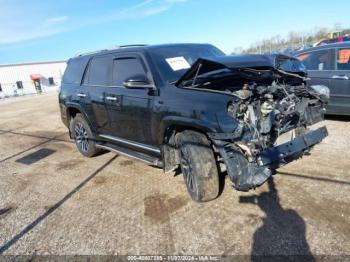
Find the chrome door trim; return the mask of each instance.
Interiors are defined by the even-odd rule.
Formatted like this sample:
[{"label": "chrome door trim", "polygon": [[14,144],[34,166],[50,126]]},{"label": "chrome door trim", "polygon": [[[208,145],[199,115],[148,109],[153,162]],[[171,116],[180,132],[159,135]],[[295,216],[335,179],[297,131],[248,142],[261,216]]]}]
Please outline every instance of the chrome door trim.
[{"label": "chrome door trim", "polygon": [[333,79],[348,80],[349,79],[348,76],[344,75],[333,75],[332,78]]},{"label": "chrome door trim", "polygon": [[117,97],[113,96],[106,96],[106,100],[115,101],[119,100],[118,99]]}]

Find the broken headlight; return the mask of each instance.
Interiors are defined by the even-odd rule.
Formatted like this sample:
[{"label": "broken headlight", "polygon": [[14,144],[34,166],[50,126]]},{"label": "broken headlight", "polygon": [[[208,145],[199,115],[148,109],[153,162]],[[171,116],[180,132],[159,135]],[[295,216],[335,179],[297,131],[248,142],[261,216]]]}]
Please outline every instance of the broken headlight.
[{"label": "broken headlight", "polygon": [[328,87],[323,85],[313,85],[309,86],[318,94],[319,94],[320,98],[324,101],[327,102],[330,98],[330,91]]}]

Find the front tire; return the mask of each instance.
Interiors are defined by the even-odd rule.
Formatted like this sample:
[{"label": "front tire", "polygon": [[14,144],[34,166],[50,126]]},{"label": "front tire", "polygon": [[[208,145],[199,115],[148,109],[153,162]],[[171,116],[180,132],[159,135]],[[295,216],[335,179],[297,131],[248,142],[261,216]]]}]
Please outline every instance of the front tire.
[{"label": "front tire", "polygon": [[78,113],[71,121],[70,124],[70,131],[73,138],[77,147],[81,154],[87,157],[92,157],[100,153],[100,149],[96,147],[96,144],[93,138],[93,135],[90,126],[82,115]]},{"label": "front tire", "polygon": [[181,168],[188,191],[192,199],[198,202],[203,202],[215,199],[219,193],[219,178],[217,165],[213,151],[208,140],[205,135],[194,131],[185,131],[180,134]]}]

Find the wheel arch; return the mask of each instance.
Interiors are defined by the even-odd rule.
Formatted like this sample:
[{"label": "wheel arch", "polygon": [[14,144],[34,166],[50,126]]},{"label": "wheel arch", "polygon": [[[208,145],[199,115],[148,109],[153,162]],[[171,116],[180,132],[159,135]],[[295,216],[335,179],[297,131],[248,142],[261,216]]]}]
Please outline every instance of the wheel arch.
[{"label": "wheel arch", "polygon": [[[70,103],[66,105],[66,113],[68,125],[71,121],[77,114],[81,114],[87,122],[89,125],[93,134],[95,135],[96,133],[96,131],[90,121],[87,115],[79,104],[73,104]],[[72,138],[70,128],[68,128],[70,137]]]},{"label": "wheel arch", "polygon": [[179,131],[188,130],[198,131],[196,132],[202,133],[207,136],[207,133],[216,131],[216,127],[211,125],[210,123],[197,119],[183,117],[173,116],[171,117],[167,117],[162,120],[161,124],[159,140],[159,144],[164,144],[168,135],[173,131],[175,130]]},{"label": "wheel arch", "polygon": [[169,121],[163,130],[162,135],[162,139],[161,143],[163,144],[163,160],[164,164],[163,166],[164,172],[169,172],[177,168],[180,163],[178,143],[179,134],[186,130],[194,131],[202,134],[206,136],[209,141],[211,140],[206,133],[213,131],[205,125],[200,125],[192,120],[193,122],[174,121],[172,122]]}]

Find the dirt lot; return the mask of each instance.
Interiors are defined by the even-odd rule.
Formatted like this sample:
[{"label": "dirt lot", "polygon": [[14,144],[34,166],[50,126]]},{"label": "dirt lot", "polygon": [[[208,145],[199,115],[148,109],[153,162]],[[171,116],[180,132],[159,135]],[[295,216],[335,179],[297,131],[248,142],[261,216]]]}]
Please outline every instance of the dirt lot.
[{"label": "dirt lot", "polygon": [[210,255],[253,254],[335,254],[350,254],[350,119],[329,119],[325,122],[331,135],[314,149],[311,155],[280,169],[274,180],[253,191],[244,193],[233,190],[227,178],[222,195],[217,200],[202,204],[191,201],[186,191],[182,176],[164,175],[161,170],[127,158],[109,153],[90,159],[82,157],[68,137],[66,128],[60,121],[56,94],[48,94],[40,96],[0,102],[0,253],[7,254],[198,254]]}]

